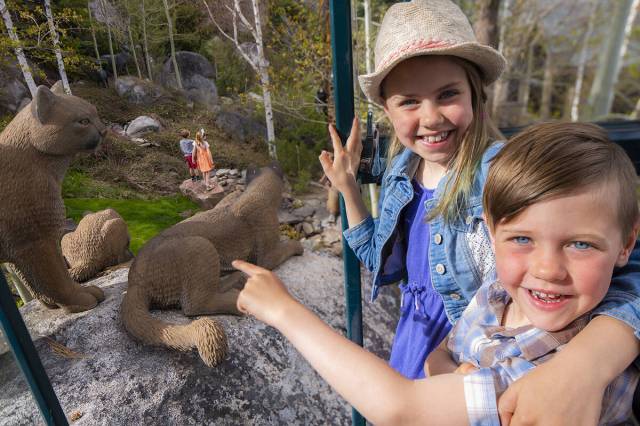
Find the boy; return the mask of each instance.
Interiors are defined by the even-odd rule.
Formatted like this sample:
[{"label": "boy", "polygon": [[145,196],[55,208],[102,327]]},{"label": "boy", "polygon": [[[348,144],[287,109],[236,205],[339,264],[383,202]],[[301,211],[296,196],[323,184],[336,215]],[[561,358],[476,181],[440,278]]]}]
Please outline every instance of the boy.
[{"label": "boy", "polygon": [[193,160],[192,156],[194,145],[194,141],[191,139],[189,139],[190,133],[188,129],[183,129],[180,131],[180,135],[182,138],[179,143],[181,152],[183,153],[184,159],[188,166],[191,179],[194,182],[200,179],[197,173],[197,166]]},{"label": "boy", "polygon": [[[279,329],[327,381],[369,420],[376,424],[499,424],[496,400],[509,385],[539,364],[548,360],[585,326],[608,290],[614,268],[625,265],[634,245],[638,227],[638,208],[635,194],[636,178],[634,167],[624,152],[609,140],[601,129],[594,125],[557,123],[531,126],[504,146],[493,161],[485,186],[483,204],[496,259],[497,279],[486,283],[480,288],[445,342],[428,359],[427,368],[432,377],[412,382],[399,375],[381,360],[339,335],[289,295],[284,286],[273,273],[238,260],[233,265],[248,274],[249,278],[238,299],[238,308]],[[609,385],[603,401],[600,424],[619,423],[629,417],[634,389],[638,381],[638,372],[633,365]]]}]

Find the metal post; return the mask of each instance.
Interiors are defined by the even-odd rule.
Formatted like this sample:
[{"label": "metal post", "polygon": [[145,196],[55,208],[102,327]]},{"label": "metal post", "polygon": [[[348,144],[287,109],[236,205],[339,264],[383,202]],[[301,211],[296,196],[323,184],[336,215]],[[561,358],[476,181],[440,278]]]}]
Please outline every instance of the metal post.
[{"label": "metal post", "polygon": [[[344,144],[350,131],[354,115],[353,92],[353,75],[351,25],[351,12],[349,0],[330,0],[331,37],[332,51],[334,100],[335,107],[336,127]],[[359,263],[353,252],[343,238],[343,254],[345,281],[346,311],[346,325],[348,338],[361,346],[363,342],[362,335],[361,277]],[[348,227],[343,197],[340,195],[340,209],[342,228],[344,232]],[[353,408],[352,415],[352,425],[365,425],[364,418]]]},{"label": "metal post", "polygon": [[42,415],[47,425],[67,426],[68,422],[41,362],[27,329],[17,308],[3,273],[0,270],[0,324],[16,359],[25,377]]}]

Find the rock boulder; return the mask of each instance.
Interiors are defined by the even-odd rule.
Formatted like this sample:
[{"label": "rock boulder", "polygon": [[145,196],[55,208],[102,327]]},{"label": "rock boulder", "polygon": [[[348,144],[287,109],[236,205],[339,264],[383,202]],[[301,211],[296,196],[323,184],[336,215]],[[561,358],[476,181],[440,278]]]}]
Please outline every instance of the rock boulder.
[{"label": "rock boulder", "polygon": [[160,87],[148,81],[142,80],[132,76],[124,76],[117,79],[115,84],[115,88],[118,95],[126,99],[131,103],[149,106],[159,98],[162,96],[163,92]]},{"label": "rock boulder", "polygon": [[[65,413],[78,419],[75,425],[148,424],[204,424],[221,425],[236,424],[269,425],[278,424],[351,425],[351,409],[311,368],[293,347],[274,329],[248,317],[216,316],[228,335],[229,351],[228,358],[215,368],[206,368],[195,351],[185,353],[141,345],[126,333],[119,319],[119,308],[126,285],[128,269],[121,269],[91,282],[105,290],[106,300],[91,311],[71,315],[46,309],[34,301],[20,309]],[[292,258],[276,270],[293,294],[337,330],[344,330],[345,315],[342,264],[339,259],[308,252],[302,256]],[[0,357],[0,425],[35,424],[43,421],[11,353],[3,353]],[[397,300],[384,290],[375,304],[364,303],[365,347],[387,358],[398,307]],[[163,311],[156,314],[165,320],[187,322],[178,311]],[[367,284],[363,291],[369,293]]]},{"label": "rock boulder", "polygon": [[[198,103],[212,110],[218,103],[218,93],[215,81],[215,70],[212,64],[203,56],[197,53],[185,51],[176,52],[176,59],[180,71],[182,86],[186,96],[190,101]],[[169,57],[163,64],[160,80],[164,86],[178,89],[177,81],[175,75],[173,60]]]}]

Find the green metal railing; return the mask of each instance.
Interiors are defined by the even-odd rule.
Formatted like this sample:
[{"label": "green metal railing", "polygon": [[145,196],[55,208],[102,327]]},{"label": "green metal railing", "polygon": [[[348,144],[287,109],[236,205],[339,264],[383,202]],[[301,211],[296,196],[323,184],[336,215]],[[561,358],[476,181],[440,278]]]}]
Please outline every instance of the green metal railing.
[{"label": "green metal railing", "polygon": [[25,377],[45,422],[49,425],[63,426],[68,424],[67,420],[40,360],[32,340],[17,308],[4,274],[0,270],[0,323],[17,362]]},{"label": "green metal railing", "polygon": [[[331,37],[333,73],[333,89],[335,109],[336,128],[344,144],[350,131],[354,115],[353,70],[351,24],[351,9],[349,0],[331,0],[330,5]],[[348,338],[361,346],[363,345],[362,326],[361,281],[359,262],[351,249],[343,238],[343,256],[345,280],[346,314],[346,325]],[[340,194],[340,208],[342,231],[346,230],[348,226],[343,198]],[[357,425],[365,425],[364,418],[353,408],[352,415],[352,424]]]}]

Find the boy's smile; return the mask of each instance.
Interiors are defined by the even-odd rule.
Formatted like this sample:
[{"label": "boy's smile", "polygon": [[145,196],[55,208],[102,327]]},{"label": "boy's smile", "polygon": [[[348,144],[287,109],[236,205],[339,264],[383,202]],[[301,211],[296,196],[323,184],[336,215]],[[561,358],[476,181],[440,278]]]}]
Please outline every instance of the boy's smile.
[{"label": "boy's smile", "polygon": [[614,266],[624,266],[633,247],[635,234],[623,238],[618,217],[615,210],[617,196],[609,183],[599,187],[586,189],[576,194],[563,196],[538,202],[526,208],[510,221],[497,223],[493,235],[498,279],[514,301],[509,307],[505,325],[513,327],[529,324],[548,331],[556,331],[565,327],[577,318],[593,309],[604,297],[609,288]]}]

